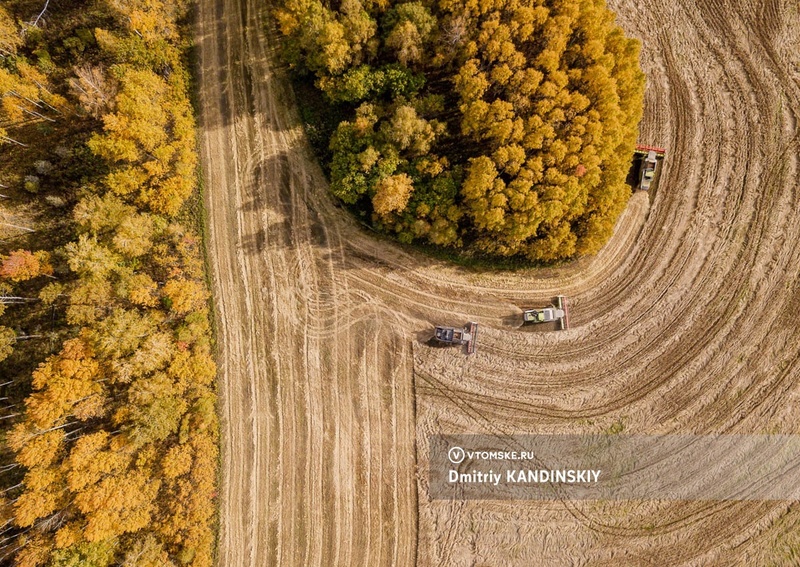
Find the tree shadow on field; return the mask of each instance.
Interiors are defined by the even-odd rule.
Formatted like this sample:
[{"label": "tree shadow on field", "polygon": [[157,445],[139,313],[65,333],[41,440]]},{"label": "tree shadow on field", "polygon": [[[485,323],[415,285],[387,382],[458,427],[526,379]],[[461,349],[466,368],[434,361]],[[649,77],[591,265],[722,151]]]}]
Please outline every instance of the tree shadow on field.
[{"label": "tree shadow on field", "polygon": [[[298,249],[304,247],[314,248],[320,261],[337,269],[346,270],[352,267],[343,256],[338,245],[332,248],[325,219],[319,209],[328,208],[329,215],[332,210],[334,218],[328,220],[331,229],[335,229],[338,222],[353,222],[347,216],[347,212],[334,207],[333,198],[327,191],[327,182],[305,143],[295,144],[251,165],[244,174],[241,204],[237,212],[248,218],[247,228],[240,238],[240,246],[249,255],[260,254],[270,250]],[[318,204],[319,200],[330,200],[329,203]],[[316,191],[324,194],[314,195]]]},{"label": "tree shadow on field", "polygon": [[269,248],[289,247],[296,238],[293,234],[291,223],[292,214],[291,173],[287,152],[283,151],[255,164],[244,174],[242,203],[239,209],[239,213],[245,213],[251,220],[255,230],[241,235],[240,246],[248,255],[261,254]]},{"label": "tree shadow on field", "polygon": [[[226,31],[231,17],[225,13],[225,3],[215,2],[215,13],[201,22],[202,15],[198,10],[195,41],[189,55],[198,81],[195,96],[195,104],[199,124],[204,130],[213,131],[222,128],[229,128],[242,117],[258,117],[261,124],[267,123],[270,129],[277,131],[290,130],[299,124],[286,64],[280,56],[280,41],[271,18],[267,19],[268,24],[260,31],[268,36],[267,42],[246,42],[244,33],[232,36]],[[269,97],[274,97],[272,104],[279,107],[284,124],[269,123],[270,113],[262,111],[270,106]]]},{"label": "tree shadow on field", "polygon": [[243,237],[241,241],[241,247],[248,255],[259,254],[265,250],[267,246],[267,240],[266,229],[260,228],[254,233]]}]

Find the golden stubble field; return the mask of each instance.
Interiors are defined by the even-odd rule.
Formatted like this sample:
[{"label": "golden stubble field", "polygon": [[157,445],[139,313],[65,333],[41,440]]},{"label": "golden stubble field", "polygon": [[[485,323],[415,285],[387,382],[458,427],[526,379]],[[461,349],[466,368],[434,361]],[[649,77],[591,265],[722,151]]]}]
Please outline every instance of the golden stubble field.
[{"label": "golden stubble field", "polygon": [[[197,31],[201,135],[208,220],[209,253],[217,313],[223,443],[219,562],[221,566],[302,565],[339,566],[791,565],[800,541],[800,508],[783,503],[431,502],[426,495],[427,435],[435,433],[486,432],[497,434],[598,432],[621,426],[630,433],[796,433],[800,428],[800,200],[798,189],[800,86],[800,16],[795,0],[610,1],[624,30],[643,41],[642,64],[649,79],[640,141],[669,148],[657,193],[634,195],[610,244],[596,257],[563,268],[525,273],[473,273],[401,250],[360,230],[328,197],[325,179],[307,147],[288,82],[275,52],[276,38],[265,26],[267,5],[263,0],[200,0]],[[571,298],[571,330],[558,333],[521,332],[514,322],[524,307],[545,303],[559,292]],[[429,348],[424,342],[434,323],[461,324],[469,319],[481,323],[478,353],[468,359],[456,350]]]}]

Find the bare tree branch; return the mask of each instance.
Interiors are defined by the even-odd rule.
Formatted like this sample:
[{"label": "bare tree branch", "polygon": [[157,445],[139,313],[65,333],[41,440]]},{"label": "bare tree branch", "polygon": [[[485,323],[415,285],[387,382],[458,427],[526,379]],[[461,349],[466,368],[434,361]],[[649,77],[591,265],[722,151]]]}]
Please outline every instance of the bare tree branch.
[{"label": "bare tree branch", "polygon": [[22,226],[4,222],[0,222],[0,226],[8,226],[14,228],[15,228],[26,231],[30,233],[37,232],[33,229],[31,229],[27,227]]},{"label": "bare tree branch", "polygon": [[48,8],[50,0],[46,0],[45,4],[42,10],[36,18],[34,22],[33,20],[32,26],[36,27],[37,26],[39,21],[43,16]]}]

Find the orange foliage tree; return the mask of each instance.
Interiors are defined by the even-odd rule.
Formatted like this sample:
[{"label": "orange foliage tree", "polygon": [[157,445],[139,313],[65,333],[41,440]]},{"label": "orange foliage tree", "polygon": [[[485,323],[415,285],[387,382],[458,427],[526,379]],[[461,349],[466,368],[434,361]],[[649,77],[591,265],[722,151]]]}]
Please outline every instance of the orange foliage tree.
[{"label": "orange foliage tree", "polygon": [[49,262],[49,253],[45,251],[30,252],[30,251],[20,249],[10,253],[8,256],[0,256],[0,278],[5,278],[15,282],[19,282],[27,280],[43,275],[52,275],[53,269]]}]

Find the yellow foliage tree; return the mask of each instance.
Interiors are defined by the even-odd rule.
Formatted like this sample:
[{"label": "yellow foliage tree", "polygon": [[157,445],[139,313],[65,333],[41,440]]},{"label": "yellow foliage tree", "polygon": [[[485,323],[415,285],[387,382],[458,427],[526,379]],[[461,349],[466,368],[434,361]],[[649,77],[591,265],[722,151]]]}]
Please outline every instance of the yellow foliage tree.
[{"label": "yellow foliage tree", "polygon": [[22,38],[20,32],[12,18],[4,6],[0,6],[0,56],[8,56],[15,55],[18,49],[22,44]]},{"label": "yellow foliage tree", "polygon": [[[41,430],[46,430],[59,424],[64,418],[73,415],[78,404],[86,404],[87,400],[102,400],[104,393],[101,370],[93,351],[83,339],[75,338],[65,342],[60,353],[52,356],[33,373],[33,392],[26,402],[28,416],[32,424]],[[82,412],[84,418],[95,416],[102,412],[102,404],[94,411]]]},{"label": "yellow foliage tree", "polygon": [[164,296],[170,301],[170,309],[178,314],[185,314],[204,306],[208,296],[205,286],[200,281],[181,279],[171,279],[163,287]]},{"label": "yellow foliage tree", "polygon": [[115,112],[104,115],[104,134],[94,134],[88,144],[93,153],[113,163],[119,164],[119,168],[111,172],[106,179],[107,186],[119,195],[135,194],[140,203],[159,213],[175,215],[192,190],[197,159],[193,147],[193,120],[186,100],[175,97],[174,87],[152,70],[134,68],[120,64],[112,69],[120,85],[114,101]]},{"label": "yellow foliage tree", "polygon": [[132,470],[118,475],[104,477],[94,485],[87,486],[76,495],[75,503],[87,520],[84,536],[88,542],[97,542],[109,539],[126,533],[135,532],[149,526],[155,506],[154,502],[161,482],[150,477],[149,471]]},{"label": "yellow foliage tree", "polygon": [[402,211],[406,206],[413,190],[413,185],[412,180],[405,172],[387,177],[378,182],[375,194],[372,201],[375,212],[380,215],[385,217],[391,213]]}]

